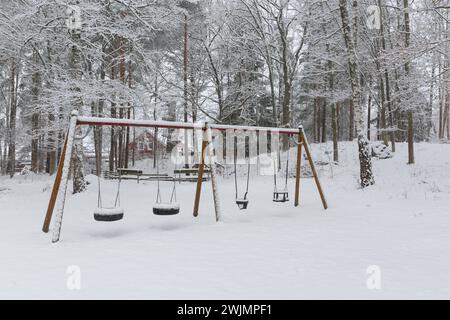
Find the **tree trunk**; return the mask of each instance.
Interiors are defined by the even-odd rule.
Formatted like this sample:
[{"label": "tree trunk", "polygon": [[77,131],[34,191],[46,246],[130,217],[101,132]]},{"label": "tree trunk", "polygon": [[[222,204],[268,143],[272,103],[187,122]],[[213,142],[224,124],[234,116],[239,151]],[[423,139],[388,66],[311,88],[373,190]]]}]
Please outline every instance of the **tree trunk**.
[{"label": "tree trunk", "polygon": [[348,137],[349,141],[353,141],[354,137],[355,127],[355,122],[354,118],[355,114],[354,113],[354,107],[355,107],[354,103],[355,103],[353,99],[350,99],[349,104],[349,125],[348,127],[349,133]]},{"label": "tree trunk", "polygon": [[[40,171],[39,160],[40,149],[39,146],[39,140],[40,136],[39,131],[39,113],[36,109],[32,114],[31,121],[32,128],[31,132],[32,136],[31,147],[31,169],[34,173],[38,173]],[[31,90],[32,94],[32,100],[36,105],[39,98],[39,88],[40,76],[38,71],[34,71],[32,77],[32,86]],[[37,54],[34,50],[33,55],[33,59],[36,64],[37,61]]]},{"label": "tree trunk", "polygon": [[17,102],[17,77],[18,71],[17,64],[14,60],[11,65],[10,93],[10,106],[9,125],[9,129],[10,135],[9,133],[8,154],[8,172],[11,178],[15,175],[15,164],[16,134],[16,124]]},{"label": "tree trunk", "polygon": [[[96,175],[100,177],[102,171],[103,149],[103,126],[95,126],[94,129],[95,148],[96,170]],[[99,99],[97,109],[95,113],[97,117],[103,117],[104,107],[105,102],[103,97]],[[100,73],[100,78],[103,83],[106,77],[105,68],[104,64],[102,62]]]},{"label": "tree trunk", "polygon": [[385,89],[384,80],[382,75],[381,74],[380,81],[380,90],[381,102],[381,106],[379,114],[380,118],[379,120],[380,122],[381,134],[381,138],[384,144],[388,145],[387,139],[386,124],[387,124],[386,119],[386,106]]},{"label": "tree trunk", "polygon": [[[125,150],[125,156],[124,154],[125,162],[125,168],[129,168],[129,155],[130,135],[130,128],[129,125],[126,129]],[[128,86],[130,90],[132,87],[132,68],[131,61],[129,61],[128,66]],[[126,114],[128,120],[131,118],[131,105],[129,102]]]},{"label": "tree trunk", "polygon": [[339,160],[338,142],[337,113],[337,106],[338,105],[334,104],[332,106],[332,125],[333,145],[333,161],[337,163]]},{"label": "tree trunk", "polygon": [[316,144],[318,142],[317,131],[317,106],[316,99],[318,98],[314,98],[313,101],[313,140]]},{"label": "tree trunk", "polygon": [[[49,133],[49,143],[48,160],[49,164],[48,167],[48,171],[49,175],[53,175],[55,173],[57,164],[57,160],[56,151],[57,146],[56,139],[57,141],[56,133],[54,130],[50,130]],[[52,127],[55,120],[55,117],[53,113],[50,113],[48,117],[49,122],[49,126]]]},{"label": "tree trunk", "polygon": [[[80,193],[86,190],[86,185],[82,161],[83,157],[82,152],[83,154],[82,140],[80,139],[75,141],[74,140],[73,154],[72,152],[73,175],[73,193],[75,194]],[[71,47],[70,54],[71,54],[69,64],[70,64],[72,80],[75,81],[80,81],[82,78],[82,70],[81,55],[76,43]],[[80,89],[76,85],[72,88],[72,92],[76,95],[79,94],[73,100],[73,108],[76,110],[80,110],[82,106],[82,99],[79,95]],[[80,34],[75,30],[72,34],[73,41],[78,44],[80,40]],[[77,135],[79,135],[81,130],[77,128]]]},{"label": "tree trunk", "polygon": [[[188,123],[188,18],[186,14],[184,16],[184,40],[183,63],[183,72],[184,94],[184,122]],[[188,134],[187,130],[184,130],[184,167],[189,169],[189,159]]]},{"label": "tree trunk", "polygon": [[[381,115],[383,119],[381,125],[383,130],[385,130],[387,126],[386,116],[386,112],[388,112],[390,130],[389,131],[389,136],[391,143],[391,148],[394,153],[395,151],[395,135],[393,129],[394,125],[390,90],[390,85],[388,69],[384,65],[384,75],[383,90],[385,89],[385,96],[383,91],[383,106]],[[378,0],[378,5],[380,12],[380,30],[381,44],[383,52],[386,53],[386,40],[384,32],[384,12],[382,2],[382,0]],[[387,146],[387,133],[383,132],[382,137],[383,141]],[[382,82],[383,80],[382,76],[380,76]]]},{"label": "tree trunk", "polygon": [[[413,113],[412,109],[407,111],[408,123],[408,164],[415,164],[414,151],[414,144]],[[409,9],[409,5],[408,0],[403,0],[404,13],[405,29],[405,46],[407,52],[410,44],[410,24]],[[405,68],[406,76],[409,76],[410,69],[409,62],[405,62]]]},{"label": "tree trunk", "polygon": [[[291,94],[291,84],[289,79],[288,56],[287,47],[287,43],[283,40],[283,83],[284,91],[283,96],[282,119],[282,127],[290,127],[290,120],[291,118],[290,114]],[[283,135],[282,138],[283,150],[287,150],[289,147],[289,139],[288,135]]]},{"label": "tree trunk", "polygon": [[[119,44],[120,45],[119,56],[120,61],[119,64],[119,79],[122,84],[126,86],[125,71],[126,73],[125,59],[124,42],[122,39]],[[121,169],[125,167],[124,162],[124,135],[125,132],[123,127],[121,126],[118,131],[119,131],[118,136],[118,165]],[[119,108],[119,118],[122,119],[124,118],[124,109],[125,105],[122,103],[120,103]]]},{"label": "tree trunk", "polygon": [[[352,94],[352,98],[355,114],[355,121],[357,133],[360,165],[360,183],[363,188],[374,184],[374,180],[372,170],[371,155],[368,141],[365,135],[364,124],[364,115],[362,106],[360,104],[360,84],[358,80],[357,59],[356,50],[352,36],[352,30],[350,26],[347,5],[347,0],[339,0],[339,6],[343,29],[343,33],[345,44],[347,50],[349,74]],[[356,8],[357,4],[355,0],[353,4],[354,13],[356,14]]]},{"label": "tree trunk", "polygon": [[340,103],[336,103],[336,126],[337,136],[338,142],[342,136],[341,131],[341,118],[340,107]]},{"label": "tree trunk", "polygon": [[[158,131],[156,127],[155,127],[153,139],[153,148],[152,146],[153,153],[153,168],[156,169],[157,165],[157,156],[156,151],[157,151]],[[154,103],[153,116],[153,120],[157,121],[156,109],[157,111],[158,95],[158,88],[159,90],[158,81],[158,75],[159,74],[155,73],[155,89]]]},{"label": "tree trunk", "polygon": [[[116,154],[116,134],[114,126],[111,126],[110,133],[110,144],[109,165],[109,171],[113,172],[116,168],[115,164]],[[116,109],[115,104],[113,101],[111,104],[111,109],[110,113],[112,118],[116,118]],[[115,80],[115,67],[111,65],[111,80]],[[113,96],[113,100],[114,102],[114,98]]]},{"label": "tree trunk", "polygon": [[[53,175],[56,171],[57,165],[57,159],[58,137],[58,132],[54,129],[54,125],[56,117],[56,108],[53,107],[48,114],[48,127],[52,129],[50,129],[48,135],[48,150],[47,154],[48,160],[48,171],[49,175]],[[52,61],[52,57],[51,44],[49,40],[46,47],[47,51],[47,59],[50,64]],[[52,67],[49,67],[49,74],[46,86],[50,87],[54,76],[53,73]]]},{"label": "tree trunk", "polygon": [[369,95],[368,103],[367,120],[367,138],[370,142],[371,138],[371,111],[372,113],[371,106],[371,102],[372,98],[370,93]]},{"label": "tree trunk", "polygon": [[324,97],[323,101],[322,118],[322,127],[321,142],[324,143],[327,141],[326,138],[326,115],[327,117],[326,111],[327,105],[327,101]]}]

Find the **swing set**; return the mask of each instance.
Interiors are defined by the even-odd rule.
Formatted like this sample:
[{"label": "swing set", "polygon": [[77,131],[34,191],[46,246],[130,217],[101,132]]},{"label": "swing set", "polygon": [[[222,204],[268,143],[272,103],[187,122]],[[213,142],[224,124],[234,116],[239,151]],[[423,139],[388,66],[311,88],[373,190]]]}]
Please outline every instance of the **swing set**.
[{"label": "swing set", "polygon": [[[42,229],[43,233],[48,233],[53,214],[56,208],[52,232],[52,242],[58,242],[60,237],[71,163],[76,127],[81,126],[114,126],[202,130],[203,136],[193,212],[194,217],[198,216],[205,166],[209,165],[216,221],[221,220],[221,212],[219,202],[219,194],[216,173],[216,164],[214,160],[214,151],[212,135],[212,130],[240,130],[249,132],[266,133],[275,131],[281,134],[286,134],[291,137],[297,137],[296,141],[297,149],[295,177],[295,197],[294,206],[298,207],[300,198],[300,177],[302,148],[304,148],[324,209],[328,207],[312,158],[307,139],[302,127],[298,129],[210,124],[209,123],[199,124],[180,122],[89,117],[79,116],[77,111],[72,111],[68,129],[65,139]],[[100,179],[98,177],[98,207],[94,212],[95,221],[111,222],[123,219],[124,211],[120,205],[120,194],[121,180],[119,176],[114,206],[103,206],[101,194]],[[169,202],[163,202],[161,196],[159,170],[159,163],[157,163],[157,188],[156,203],[153,208],[153,214],[163,216],[176,215],[181,211],[176,199],[176,187],[175,178]],[[239,197],[236,165],[237,151],[235,147],[234,160],[235,198],[236,203],[241,210],[247,209],[249,202],[248,196],[250,173],[250,161],[248,159],[246,189],[243,197]],[[287,186],[288,181],[289,151],[286,163],[285,187],[280,190],[277,185],[277,176],[276,169],[274,169],[274,183],[273,202],[285,202],[289,201]],[[208,163],[204,160],[207,153]],[[157,153],[155,149],[155,158]]]}]

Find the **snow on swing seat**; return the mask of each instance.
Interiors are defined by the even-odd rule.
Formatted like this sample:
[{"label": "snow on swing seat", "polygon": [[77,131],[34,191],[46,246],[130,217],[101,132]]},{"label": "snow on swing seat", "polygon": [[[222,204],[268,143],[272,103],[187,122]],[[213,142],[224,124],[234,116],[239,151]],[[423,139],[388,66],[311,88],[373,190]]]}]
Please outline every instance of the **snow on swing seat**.
[{"label": "snow on swing seat", "polygon": [[124,212],[123,208],[119,207],[107,207],[105,208],[98,208],[94,210],[94,219],[97,221],[101,221],[108,222],[117,221],[123,219],[124,213]]},{"label": "snow on swing seat", "polygon": [[178,214],[180,210],[180,206],[179,203],[174,203],[176,202],[172,203],[158,203],[153,206],[153,214],[158,215],[174,215]]},{"label": "snow on swing seat", "polygon": [[284,190],[278,190],[274,191],[273,196],[273,202],[288,202],[289,200],[289,194],[287,189],[282,189]]},{"label": "snow on swing seat", "polygon": [[247,209],[248,204],[249,200],[248,199],[244,199],[240,198],[242,199],[236,199],[236,204],[238,205],[239,209],[244,210],[242,209]]}]

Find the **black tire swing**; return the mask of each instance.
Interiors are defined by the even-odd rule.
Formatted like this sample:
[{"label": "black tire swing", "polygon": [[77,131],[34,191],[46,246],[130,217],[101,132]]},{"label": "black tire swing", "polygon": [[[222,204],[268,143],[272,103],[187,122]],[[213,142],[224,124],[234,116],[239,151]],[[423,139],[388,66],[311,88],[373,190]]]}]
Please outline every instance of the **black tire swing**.
[{"label": "black tire swing", "polygon": [[248,160],[247,180],[246,185],[246,190],[244,194],[243,198],[239,198],[238,196],[238,192],[237,171],[237,140],[235,136],[234,160],[234,168],[235,188],[235,200],[240,210],[244,210],[247,209],[249,201],[247,198],[248,193],[249,189],[250,166],[250,160]]},{"label": "black tire swing", "polygon": [[153,215],[166,216],[179,214],[180,210],[179,203],[176,202],[176,180],[177,179],[173,178],[173,186],[170,199],[170,202],[162,202],[162,198],[161,194],[160,185],[159,162],[157,156],[157,142],[155,145],[154,155],[157,160],[157,197],[156,202],[153,207]]},{"label": "black tire swing", "polygon": [[288,148],[285,173],[285,184],[283,189],[278,189],[277,184],[277,167],[275,162],[274,169],[274,183],[273,202],[285,203],[284,202],[289,202],[288,181],[289,161],[289,150]]},{"label": "black tire swing", "polygon": [[101,184],[99,175],[97,172],[98,182],[98,206],[96,210],[94,210],[94,220],[102,222],[112,222],[122,220],[124,215],[124,209],[120,207],[120,190],[121,180],[120,175],[118,180],[116,196],[114,206],[110,207],[103,207],[101,195]]}]

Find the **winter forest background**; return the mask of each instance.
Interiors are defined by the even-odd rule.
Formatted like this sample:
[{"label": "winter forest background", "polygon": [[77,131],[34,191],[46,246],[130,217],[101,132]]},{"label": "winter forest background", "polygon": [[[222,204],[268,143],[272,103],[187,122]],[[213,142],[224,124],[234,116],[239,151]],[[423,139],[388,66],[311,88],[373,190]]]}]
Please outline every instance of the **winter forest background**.
[{"label": "winter forest background", "polygon": [[[190,1],[168,0],[107,0],[71,1],[49,0],[0,0],[0,173],[14,176],[17,161],[31,156],[31,171],[54,174],[71,110],[78,109],[81,114],[104,117],[188,121],[208,121],[218,123],[286,127],[296,127],[302,123],[311,142],[333,141],[333,161],[339,161],[339,141],[358,139],[361,155],[367,146],[366,139],[383,141],[393,152],[397,142],[408,142],[409,146],[404,162],[414,163],[413,142],[434,140],[445,142],[450,139],[449,115],[450,97],[449,1],[417,0],[340,1],[300,0],[208,0]],[[95,128],[97,158],[103,151],[108,153],[110,170],[131,166],[134,160],[128,146],[134,135],[130,129]],[[81,26],[71,26],[68,22],[73,6],[80,8]],[[360,174],[363,186],[373,183],[371,175]]]}]

